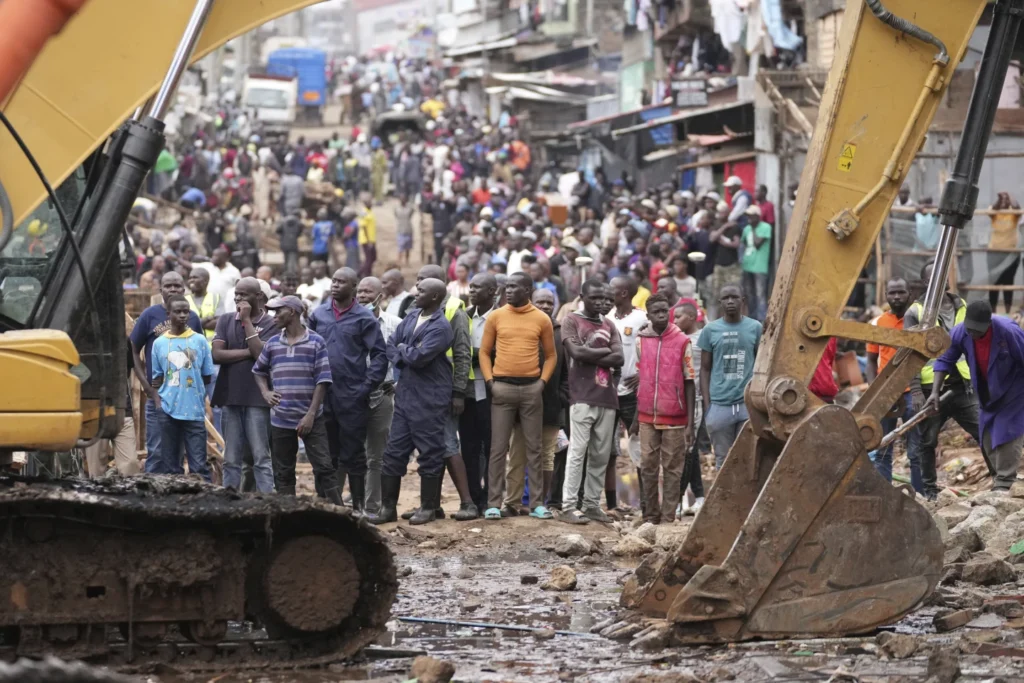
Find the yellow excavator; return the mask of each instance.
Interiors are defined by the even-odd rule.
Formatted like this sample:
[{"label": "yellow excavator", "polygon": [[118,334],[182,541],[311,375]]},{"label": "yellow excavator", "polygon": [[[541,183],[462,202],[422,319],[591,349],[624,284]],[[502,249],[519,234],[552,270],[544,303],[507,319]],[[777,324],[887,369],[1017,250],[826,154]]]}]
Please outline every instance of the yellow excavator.
[{"label": "yellow excavator", "polygon": [[[1,0],[0,5],[0,333],[0,456],[18,450],[64,451],[119,433],[126,409],[127,363],[120,250],[130,209],[165,143],[162,122],[188,65],[233,38],[283,14],[312,5],[316,0]],[[179,477],[45,481],[4,472],[0,482],[0,658],[49,655],[101,659],[111,664],[168,661],[195,671],[316,664],[354,653],[383,633],[398,587],[392,554],[378,531],[345,509],[317,501],[284,496],[245,496]],[[263,637],[229,632],[228,623],[246,620],[259,625]]]},{"label": "yellow excavator", "polygon": [[[1024,0],[997,0],[991,4],[991,23],[952,175],[945,186],[939,209],[942,232],[925,298],[921,328],[910,330],[887,329],[840,318],[841,314],[957,66],[988,2],[981,0],[850,0],[789,225],[751,382],[744,398],[750,415],[684,541],[665,557],[652,557],[635,572],[622,596],[622,604],[668,622],[676,642],[712,642],[861,633],[894,621],[920,605],[940,580],[944,550],[931,515],[915,501],[877,475],[867,455],[883,438],[880,422],[924,363],[948,347],[948,336],[935,322],[958,232],[972,219],[978,195],[977,183],[1005,76],[1024,11]],[[831,336],[900,347],[900,351],[851,410],[823,403],[806,388]]]}]

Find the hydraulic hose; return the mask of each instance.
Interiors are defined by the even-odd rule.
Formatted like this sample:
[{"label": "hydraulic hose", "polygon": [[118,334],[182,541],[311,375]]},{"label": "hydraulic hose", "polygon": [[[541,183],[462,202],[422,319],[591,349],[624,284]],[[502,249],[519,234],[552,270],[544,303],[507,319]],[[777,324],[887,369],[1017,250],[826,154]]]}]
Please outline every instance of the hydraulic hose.
[{"label": "hydraulic hose", "polygon": [[0,253],[6,247],[13,235],[14,225],[13,209],[8,195],[1,181],[0,183]]},{"label": "hydraulic hose", "polygon": [[943,42],[931,33],[914,24],[908,20],[895,15],[883,6],[881,0],[864,0],[875,16],[884,23],[897,30],[936,47],[938,52],[934,59],[945,67],[949,62],[949,53]]}]

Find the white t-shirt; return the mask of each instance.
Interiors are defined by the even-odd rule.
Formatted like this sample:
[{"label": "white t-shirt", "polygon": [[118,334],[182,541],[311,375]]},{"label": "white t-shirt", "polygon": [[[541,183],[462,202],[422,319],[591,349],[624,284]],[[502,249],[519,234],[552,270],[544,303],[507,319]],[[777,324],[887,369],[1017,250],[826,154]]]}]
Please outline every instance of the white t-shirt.
[{"label": "white t-shirt", "polygon": [[618,388],[618,396],[634,393],[626,387],[626,380],[637,375],[637,346],[640,329],[648,320],[646,313],[637,307],[631,313],[622,318],[617,317],[617,312],[613,309],[607,317],[612,321],[619,333],[622,345],[623,359],[621,378]]},{"label": "white t-shirt", "polygon": [[677,287],[677,292],[680,298],[696,298],[697,284],[695,279],[692,275],[688,275],[684,278],[673,277]]},{"label": "white t-shirt", "polygon": [[210,276],[210,282],[208,287],[208,291],[219,295],[223,298],[232,290],[237,282],[241,277],[240,270],[229,262],[221,269],[211,262],[196,263],[196,265],[203,268],[209,272]]}]

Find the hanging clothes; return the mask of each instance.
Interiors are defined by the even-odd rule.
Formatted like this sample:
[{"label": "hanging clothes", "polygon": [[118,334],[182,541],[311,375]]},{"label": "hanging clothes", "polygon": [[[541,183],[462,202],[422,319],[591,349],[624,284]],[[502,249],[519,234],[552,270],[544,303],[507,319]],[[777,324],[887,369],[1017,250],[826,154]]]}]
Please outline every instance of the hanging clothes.
[{"label": "hanging clothes", "polygon": [[778,49],[794,51],[803,44],[804,39],[791,30],[784,21],[781,4],[781,0],[760,0],[761,7],[760,11],[765,26],[774,46]]},{"label": "hanging clothes", "polygon": [[711,9],[715,32],[719,35],[724,45],[729,47],[741,41],[746,18],[736,0],[710,0]]}]

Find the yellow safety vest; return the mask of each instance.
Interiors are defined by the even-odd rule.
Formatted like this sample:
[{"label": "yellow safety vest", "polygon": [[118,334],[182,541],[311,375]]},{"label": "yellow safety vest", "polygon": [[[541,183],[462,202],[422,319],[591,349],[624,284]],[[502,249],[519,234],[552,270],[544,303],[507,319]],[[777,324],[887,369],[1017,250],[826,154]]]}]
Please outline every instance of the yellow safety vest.
[{"label": "yellow safety vest", "polygon": [[[922,369],[920,375],[922,385],[930,385],[934,383],[934,359],[930,359]],[[957,368],[962,378],[969,383],[970,375],[969,365],[966,358],[962,357],[957,363]],[[954,324],[960,324],[965,320],[967,305],[961,301],[961,305],[957,309],[955,317]],[[915,301],[910,307],[916,311],[919,322],[923,315],[923,304]],[[938,327],[939,323],[937,320],[936,324]]]},{"label": "yellow safety vest", "polygon": [[[192,311],[196,313],[201,320],[215,315],[220,303],[220,296],[211,292],[207,292],[201,307],[197,307],[193,294],[189,293],[186,297]],[[215,330],[204,330],[207,339],[211,344],[215,334]]]},{"label": "yellow safety vest", "polygon": [[[450,323],[456,313],[461,309],[465,310],[465,304],[462,299],[451,294],[445,307],[445,317]],[[476,378],[473,369],[471,359],[468,379],[472,380]],[[449,360],[453,359],[453,352],[450,346],[446,353]],[[472,340],[472,319],[469,319],[469,333]]]}]

